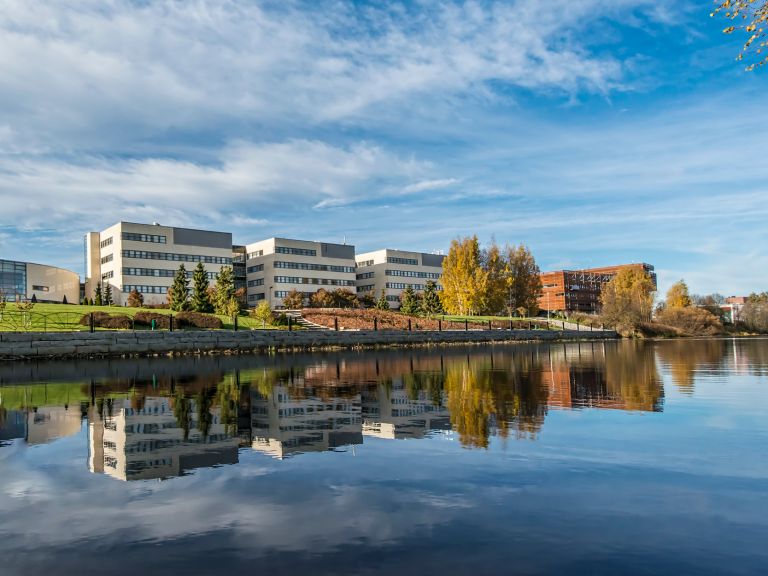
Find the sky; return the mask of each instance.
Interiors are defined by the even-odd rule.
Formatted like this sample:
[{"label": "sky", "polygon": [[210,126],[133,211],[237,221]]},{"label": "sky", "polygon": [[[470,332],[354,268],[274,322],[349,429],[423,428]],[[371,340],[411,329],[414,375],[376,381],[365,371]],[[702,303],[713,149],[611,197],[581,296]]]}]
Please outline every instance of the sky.
[{"label": "sky", "polygon": [[682,277],[694,293],[741,294],[768,289],[768,164],[764,158],[768,119],[763,107],[768,71],[747,72],[735,59],[743,38],[721,34],[727,22],[709,16],[713,4],[707,0],[662,3],[657,0],[435,1],[394,2],[206,0],[0,0],[0,258],[47,263],[83,272],[83,235],[122,220],[231,231],[237,244],[278,236],[354,244],[359,252],[383,248],[446,252],[452,239],[476,233],[481,241],[529,245],[542,271],[645,261],[657,267],[660,293]]}]

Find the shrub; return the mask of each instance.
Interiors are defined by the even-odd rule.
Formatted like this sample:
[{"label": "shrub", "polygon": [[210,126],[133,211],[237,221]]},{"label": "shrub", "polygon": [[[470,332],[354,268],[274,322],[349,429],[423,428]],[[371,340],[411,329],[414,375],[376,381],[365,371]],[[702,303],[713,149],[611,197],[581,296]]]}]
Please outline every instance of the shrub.
[{"label": "shrub", "polygon": [[152,320],[155,320],[155,324],[156,328],[161,328],[168,329],[170,324],[168,315],[154,312],[139,311],[134,316],[134,321],[136,325],[150,327],[152,324]]},{"label": "shrub", "polygon": [[143,303],[143,295],[135,289],[130,292],[128,296],[127,303],[129,307],[142,307]]},{"label": "shrub", "polygon": [[676,328],[688,335],[716,335],[723,333],[723,328],[718,318],[706,310],[700,308],[692,307],[681,308],[679,307],[668,307],[657,316],[657,321],[662,324]]},{"label": "shrub", "polygon": [[[125,315],[111,315],[105,312],[93,312],[94,321],[94,325],[99,328],[116,329],[132,329],[132,321],[130,317]],[[83,315],[79,321],[79,325],[90,326],[90,313]]]},{"label": "shrub", "polygon": [[184,312],[180,312],[173,317],[178,326],[189,326],[206,329],[219,329],[223,328],[223,324],[220,318],[214,315],[197,312],[188,311]]}]

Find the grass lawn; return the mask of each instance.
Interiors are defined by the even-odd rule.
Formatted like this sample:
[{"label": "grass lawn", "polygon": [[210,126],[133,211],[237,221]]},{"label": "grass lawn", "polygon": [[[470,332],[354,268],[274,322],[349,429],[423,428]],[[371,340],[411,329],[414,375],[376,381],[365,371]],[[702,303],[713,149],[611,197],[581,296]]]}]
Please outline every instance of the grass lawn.
[{"label": "grass lawn", "polygon": [[[87,331],[89,327],[78,324],[83,315],[92,312],[103,312],[113,315],[124,315],[132,317],[138,312],[143,311],[167,315],[175,312],[168,309],[154,309],[113,306],[98,306],[36,303],[30,312],[24,317],[14,303],[8,303],[0,320],[0,331]],[[262,323],[256,319],[246,316],[238,316],[238,325],[239,329],[262,329]],[[233,329],[232,318],[221,315],[216,315],[221,319],[225,329]],[[267,328],[276,329],[281,327],[267,325]],[[147,329],[142,327],[137,329]]]}]

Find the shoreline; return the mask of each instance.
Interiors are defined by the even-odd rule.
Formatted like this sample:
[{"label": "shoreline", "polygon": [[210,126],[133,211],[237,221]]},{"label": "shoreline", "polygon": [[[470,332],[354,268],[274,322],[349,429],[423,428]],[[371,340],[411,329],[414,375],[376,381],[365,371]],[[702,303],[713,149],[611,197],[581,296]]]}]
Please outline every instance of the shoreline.
[{"label": "shoreline", "polygon": [[6,332],[0,333],[0,362],[54,359],[67,359],[238,354],[267,354],[275,352],[301,352],[390,348],[410,348],[439,346],[497,344],[521,342],[553,342],[615,340],[621,337],[614,331],[486,330],[464,331],[422,331],[414,332],[392,331],[295,331],[273,330],[234,331],[217,330],[211,331],[141,332],[104,331],[100,332]]}]

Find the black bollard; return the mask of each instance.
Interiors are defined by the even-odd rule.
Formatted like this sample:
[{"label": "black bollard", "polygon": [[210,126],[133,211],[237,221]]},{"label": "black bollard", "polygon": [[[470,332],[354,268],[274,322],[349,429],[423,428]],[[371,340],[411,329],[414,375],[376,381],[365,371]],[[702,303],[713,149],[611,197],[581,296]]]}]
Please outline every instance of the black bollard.
[{"label": "black bollard", "polygon": [[438,320],[438,331],[441,332],[442,330],[442,320]]},{"label": "black bollard", "polygon": [[411,323],[411,319],[409,317],[408,322],[408,331],[411,331],[412,329]]},{"label": "black bollard", "polygon": [[337,317],[334,317],[334,327],[335,331],[337,331],[339,330],[338,321]]},{"label": "black bollard", "polygon": [[468,331],[468,321],[469,320],[465,319],[465,332]]},{"label": "black bollard", "polygon": [[174,319],[172,314],[170,314],[169,317],[169,331],[172,332],[174,331]]},{"label": "black bollard", "polygon": [[233,317],[233,327],[234,331],[238,331],[238,316],[236,315],[234,316]]},{"label": "black bollard", "polygon": [[492,330],[492,324],[491,320],[488,320],[488,330]]}]

